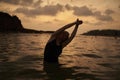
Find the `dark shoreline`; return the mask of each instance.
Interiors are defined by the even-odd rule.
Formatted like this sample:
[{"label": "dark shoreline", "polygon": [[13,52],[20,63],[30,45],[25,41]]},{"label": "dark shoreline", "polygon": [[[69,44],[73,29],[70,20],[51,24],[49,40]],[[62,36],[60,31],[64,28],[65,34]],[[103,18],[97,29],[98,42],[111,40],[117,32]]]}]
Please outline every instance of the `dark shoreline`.
[{"label": "dark shoreline", "polygon": [[101,36],[114,37],[120,37],[120,30],[107,29],[103,29],[105,30],[92,30],[82,34],[80,35],[93,36]]},{"label": "dark shoreline", "polygon": [[12,16],[9,14],[4,12],[0,12],[0,18],[1,16],[0,21],[0,33],[52,33],[55,31],[47,31],[37,30],[24,28],[22,24],[20,19],[18,19],[20,18],[15,15],[12,15]]},{"label": "dark shoreline", "polygon": [[53,31],[43,31],[31,30],[24,30],[26,31],[22,30],[24,31],[0,31],[0,34],[3,33],[7,34],[12,33],[16,33],[14,34],[19,33],[28,33],[33,34],[31,33],[36,34],[48,33],[52,33],[51,34],[55,32]]}]

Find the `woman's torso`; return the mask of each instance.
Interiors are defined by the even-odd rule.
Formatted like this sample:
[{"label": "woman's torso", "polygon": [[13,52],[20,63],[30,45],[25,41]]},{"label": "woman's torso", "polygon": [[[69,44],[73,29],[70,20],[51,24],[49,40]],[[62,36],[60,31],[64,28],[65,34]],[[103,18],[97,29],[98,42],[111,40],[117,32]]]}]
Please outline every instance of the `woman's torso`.
[{"label": "woman's torso", "polygon": [[62,53],[62,46],[61,45],[57,45],[56,42],[56,40],[54,40],[52,41],[47,43],[45,47],[44,56],[44,60],[47,61],[53,61],[53,62],[58,60],[59,55]]}]

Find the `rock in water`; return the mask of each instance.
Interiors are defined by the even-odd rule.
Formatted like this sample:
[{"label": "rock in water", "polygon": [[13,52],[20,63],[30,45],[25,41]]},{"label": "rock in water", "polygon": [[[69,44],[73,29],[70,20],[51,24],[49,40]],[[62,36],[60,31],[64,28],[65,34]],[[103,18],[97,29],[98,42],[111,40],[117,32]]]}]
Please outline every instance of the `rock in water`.
[{"label": "rock in water", "polygon": [[7,13],[1,12],[0,13],[0,32],[20,32],[24,29],[19,18],[16,16],[12,16]]}]

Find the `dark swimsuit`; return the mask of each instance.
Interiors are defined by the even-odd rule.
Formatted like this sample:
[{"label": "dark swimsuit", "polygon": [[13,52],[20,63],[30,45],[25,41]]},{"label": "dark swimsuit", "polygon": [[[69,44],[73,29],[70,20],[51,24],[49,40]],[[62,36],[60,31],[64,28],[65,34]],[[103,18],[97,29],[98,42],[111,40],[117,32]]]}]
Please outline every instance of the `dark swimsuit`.
[{"label": "dark swimsuit", "polygon": [[52,41],[47,43],[45,47],[44,56],[44,61],[49,62],[58,62],[58,58],[59,56],[62,52],[62,46],[60,45],[59,47],[56,43],[56,40],[54,40]]}]

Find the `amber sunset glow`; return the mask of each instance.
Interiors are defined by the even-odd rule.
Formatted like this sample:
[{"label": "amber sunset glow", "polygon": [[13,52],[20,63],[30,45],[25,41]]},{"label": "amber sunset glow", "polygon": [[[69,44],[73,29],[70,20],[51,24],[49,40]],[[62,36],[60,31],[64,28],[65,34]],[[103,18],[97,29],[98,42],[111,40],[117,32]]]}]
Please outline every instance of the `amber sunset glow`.
[{"label": "amber sunset glow", "polygon": [[120,29],[120,20],[119,22],[120,16],[120,0],[0,0],[0,11],[9,13],[9,14],[13,15],[17,15],[20,19],[24,27],[27,28],[38,30],[51,30],[49,31],[55,30],[69,23],[74,21],[78,18],[84,22],[79,29],[79,33],[85,32],[90,30],[99,29]]}]

